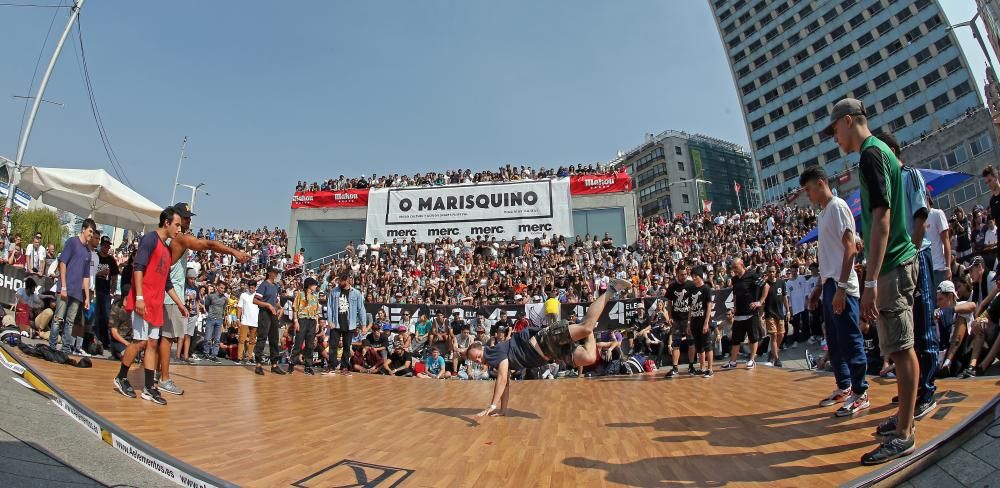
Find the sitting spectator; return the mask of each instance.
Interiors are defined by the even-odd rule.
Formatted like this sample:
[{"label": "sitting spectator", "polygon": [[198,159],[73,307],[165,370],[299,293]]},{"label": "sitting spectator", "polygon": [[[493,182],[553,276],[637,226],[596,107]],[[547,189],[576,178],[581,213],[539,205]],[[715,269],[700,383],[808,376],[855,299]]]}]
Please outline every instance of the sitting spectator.
[{"label": "sitting spectator", "polygon": [[133,333],[132,324],[132,314],[125,311],[123,307],[124,306],[123,299],[119,298],[113,302],[109,314],[109,328],[111,336],[111,341],[110,348],[113,358],[120,360],[124,351],[131,342]]},{"label": "sitting spectator", "polygon": [[49,339],[50,328],[56,307],[56,299],[46,295],[43,299],[43,308],[38,312],[33,321],[34,334],[45,341]]},{"label": "sitting spectator", "polygon": [[[959,293],[952,281],[945,280],[938,285],[937,294],[937,308],[934,313],[935,323],[942,335],[942,342],[941,346],[945,351],[944,359],[939,369],[939,375],[948,377],[957,375],[964,371],[969,365],[972,351],[972,342],[973,314],[976,308],[974,303],[959,300]],[[966,282],[963,286],[968,291],[969,286]]]},{"label": "sitting spectator", "polygon": [[452,348],[455,352],[452,359],[452,371],[458,371],[458,366],[461,358],[465,358],[465,353],[469,347],[473,342],[474,339],[470,333],[470,327],[463,322],[461,328],[460,333],[453,338]]},{"label": "sitting spectator", "polygon": [[351,359],[353,371],[372,374],[380,373],[388,375],[388,371],[385,366],[385,362],[380,354],[373,350],[370,343],[366,340],[363,340],[361,349],[355,349],[352,354]]},{"label": "sitting spectator", "polygon": [[490,380],[489,369],[486,365],[467,359],[465,359],[464,363],[458,371],[457,376],[458,379],[467,380]]},{"label": "sitting spectator", "polygon": [[[367,337],[367,341],[370,345],[370,349],[380,356],[385,361],[388,357],[389,341],[388,332],[383,330],[382,326],[377,325]],[[383,325],[386,327],[392,327],[387,322]]]},{"label": "sitting spectator", "polygon": [[429,341],[430,346],[436,348],[447,358],[451,358],[452,348],[452,343],[453,337],[451,328],[445,317],[444,312],[439,310],[436,315],[431,329]]},{"label": "sitting spectator", "polygon": [[444,379],[448,379],[451,375],[446,369],[445,359],[440,355],[440,350],[435,347],[431,348],[431,354],[425,360],[425,371],[418,374],[417,376],[421,378]]},{"label": "sitting spectator", "polygon": [[402,347],[394,348],[388,359],[388,369],[385,374],[399,376],[412,377],[413,375],[412,364],[412,355],[406,348]]},{"label": "sitting spectator", "polygon": [[430,334],[433,323],[428,317],[427,313],[421,313],[420,318],[415,327],[415,335],[412,342],[411,352],[422,354],[424,349],[428,346],[430,338]]}]

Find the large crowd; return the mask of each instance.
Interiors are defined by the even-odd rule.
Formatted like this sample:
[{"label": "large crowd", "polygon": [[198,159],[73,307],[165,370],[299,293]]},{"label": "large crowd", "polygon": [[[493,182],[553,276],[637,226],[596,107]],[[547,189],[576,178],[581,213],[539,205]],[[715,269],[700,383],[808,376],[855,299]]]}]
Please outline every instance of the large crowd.
[{"label": "large crowd", "polygon": [[611,174],[615,170],[602,162],[585,165],[570,165],[547,169],[541,166],[537,170],[528,166],[506,165],[495,170],[478,171],[474,172],[470,169],[460,169],[410,175],[375,175],[350,178],[342,175],[335,179],[330,179],[320,182],[299,181],[296,185],[295,192],[318,191],[331,191],[353,189],[443,186],[453,184],[469,184],[503,182],[568,177],[578,175]]}]

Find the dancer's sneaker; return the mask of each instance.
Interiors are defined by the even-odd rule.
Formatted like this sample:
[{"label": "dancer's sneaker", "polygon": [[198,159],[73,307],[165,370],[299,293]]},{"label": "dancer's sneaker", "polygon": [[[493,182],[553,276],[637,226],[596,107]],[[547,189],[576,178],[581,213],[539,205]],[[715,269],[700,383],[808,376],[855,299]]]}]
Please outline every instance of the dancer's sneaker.
[{"label": "dancer's sneaker", "polygon": [[673,378],[679,375],[679,370],[675,367],[664,376],[667,378]]},{"label": "dancer's sneaker", "polygon": [[254,372],[257,375],[265,376],[264,375],[263,367],[261,365],[257,365]]},{"label": "dancer's sneaker", "polygon": [[713,371],[710,369],[705,369],[702,375],[703,378],[710,378],[714,376]]},{"label": "dancer's sneaker", "polygon": [[158,382],[158,389],[171,394],[176,395],[183,395],[184,390],[176,385],[172,379],[167,380]]},{"label": "dancer's sneaker", "polygon": [[730,361],[728,362],[723,364],[722,367],[723,370],[727,370],[734,369],[737,367],[737,363],[734,361]]},{"label": "dancer's sneaker", "polygon": [[755,361],[753,360],[748,360],[746,363],[746,369],[753,369],[755,366]]},{"label": "dancer's sneaker", "polygon": [[920,402],[916,405],[914,414],[914,418],[918,420],[926,416],[935,409],[936,409],[938,405],[937,402],[933,400],[926,402]]},{"label": "dancer's sneaker", "polygon": [[122,395],[133,399],[137,396],[133,388],[130,384],[127,378],[120,378],[116,377],[114,380],[115,389]]},{"label": "dancer's sneaker", "polygon": [[273,365],[270,370],[272,374],[281,375],[282,375],[289,374],[284,371],[277,365]]},{"label": "dancer's sneaker", "polygon": [[687,373],[688,375],[693,376],[696,374],[696,370],[694,366],[690,364]]},{"label": "dancer's sneaker", "polygon": [[853,394],[847,398],[843,406],[836,411],[835,415],[838,417],[845,417],[852,416],[857,413],[870,407],[870,403],[866,392],[860,395]]},{"label": "dancer's sneaker", "polygon": [[143,389],[141,396],[142,399],[150,401],[159,405],[166,405],[167,403],[165,399],[161,396],[159,390],[155,387],[151,389],[147,388]]},{"label": "dancer's sneaker", "polygon": [[840,403],[844,402],[851,394],[851,390],[849,389],[842,390],[836,389],[826,398],[818,404],[823,407],[828,407]]},{"label": "dancer's sneaker", "polygon": [[315,375],[314,369],[310,367],[306,367],[304,370],[304,374],[309,375]]},{"label": "dancer's sneaker", "polygon": [[896,430],[898,426],[898,415],[892,415],[878,425],[874,434],[875,436],[880,437],[884,437],[896,434]]},{"label": "dancer's sneaker", "polygon": [[975,378],[977,375],[976,369],[971,367],[970,368],[966,368],[959,376],[960,379],[964,379]]},{"label": "dancer's sneaker", "polygon": [[911,435],[909,439],[903,439],[894,434],[885,439],[876,449],[864,455],[861,460],[862,465],[875,465],[880,464],[911,454],[915,448],[915,436]]}]

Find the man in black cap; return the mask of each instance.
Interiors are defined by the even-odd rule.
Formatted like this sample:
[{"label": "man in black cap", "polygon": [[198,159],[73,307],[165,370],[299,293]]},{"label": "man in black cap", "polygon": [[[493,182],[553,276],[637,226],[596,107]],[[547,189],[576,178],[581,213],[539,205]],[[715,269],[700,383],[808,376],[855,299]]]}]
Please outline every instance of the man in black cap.
[{"label": "man in black cap", "polygon": [[[250,256],[243,252],[224,245],[219,241],[200,239],[191,234],[191,218],[195,215],[187,203],[180,202],[169,208],[180,217],[182,229],[180,234],[167,241],[171,255],[171,265],[170,276],[178,296],[183,296],[186,272],[186,260],[182,260],[189,250],[197,252],[206,251],[232,255],[241,263],[246,262]],[[159,386],[162,391],[177,395],[182,395],[184,390],[174,383],[169,374],[170,360],[172,344],[179,339],[183,340],[188,319],[182,315],[177,307],[167,306],[163,332],[159,340],[158,351]],[[167,296],[165,304],[169,305],[173,301]]]},{"label": "man in black cap", "polygon": [[109,331],[109,321],[112,297],[117,289],[119,270],[116,260],[110,252],[112,244],[110,237],[104,235],[100,240],[98,262],[95,283],[95,291],[97,299],[96,308],[96,325],[97,339],[108,349],[112,343]]},{"label": "man in black cap", "polygon": [[[861,318],[871,323],[877,322],[880,350],[895,363],[899,404],[898,413],[880,425],[875,433],[886,438],[881,445],[861,458],[864,465],[880,464],[912,453],[915,447],[914,420],[918,386],[918,361],[915,349],[913,306],[918,273],[916,256],[917,250],[906,228],[907,212],[901,167],[895,155],[885,143],[872,135],[868,127],[864,104],[857,99],[846,98],[834,104],[829,125],[824,132],[833,136],[841,150],[847,153],[860,153],[859,172],[861,203],[861,233],[865,241],[866,265],[864,288],[861,299]],[[866,398],[854,396],[854,402],[867,402]]]}]

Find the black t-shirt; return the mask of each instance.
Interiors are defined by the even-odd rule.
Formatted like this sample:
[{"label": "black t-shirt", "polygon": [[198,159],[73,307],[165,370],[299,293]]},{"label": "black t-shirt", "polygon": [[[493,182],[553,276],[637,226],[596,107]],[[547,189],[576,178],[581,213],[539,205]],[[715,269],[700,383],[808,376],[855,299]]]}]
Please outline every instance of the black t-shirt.
[{"label": "black t-shirt", "polygon": [[759,299],[761,290],[765,282],[754,273],[746,270],[741,278],[732,277],[732,286],[734,305],[734,315],[739,316],[751,315],[755,312],[751,308],[751,303],[755,302]]},{"label": "black t-shirt", "polygon": [[119,274],[119,269],[116,261],[112,255],[102,256],[99,253],[98,272],[108,269],[110,273],[107,277],[96,276],[95,287],[96,292],[104,294],[108,294],[112,293],[111,287],[112,289],[111,277],[115,276]]},{"label": "black t-shirt", "polygon": [[495,346],[484,348],[484,357],[487,364],[494,368],[498,368],[500,363],[505,359],[509,359],[509,367],[511,371],[538,367],[547,364],[545,360],[534,348],[530,342],[531,337],[536,336],[540,328],[529,327],[511,336],[510,340],[500,342]]},{"label": "black t-shirt", "polygon": [[121,275],[120,284],[121,292],[122,296],[127,296],[130,290],[133,276],[133,266],[129,264],[125,264],[121,269]]},{"label": "black t-shirt", "polygon": [[464,320],[459,319],[457,320],[452,320],[450,325],[451,329],[456,336],[460,334],[462,329],[466,324]]},{"label": "black t-shirt", "polygon": [[765,305],[765,312],[767,316],[780,320],[784,320],[788,314],[785,305],[785,299],[787,295],[787,288],[785,283],[782,279],[778,279],[768,285],[770,286]]},{"label": "black t-shirt", "polygon": [[404,349],[395,349],[389,357],[390,367],[395,368],[403,367],[408,361],[412,361],[412,354]]},{"label": "black t-shirt", "polygon": [[989,202],[989,207],[990,217],[991,217],[998,222],[1000,222],[1000,195],[992,195]]},{"label": "black t-shirt", "polygon": [[388,348],[389,342],[388,335],[385,333],[380,333],[380,338],[375,338],[375,333],[368,333],[367,339],[373,348]]},{"label": "black t-shirt", "polygon": [[700,326],[704,324],[704,319],[710,304],[713,300],[711,287],[705,285],[698,287],[692,285],[689,289],[689,293],[690,313],[689,317],[693,326]]},{"label": "black t-shirt", "polygon": [[670,306],[671,316],[673,320],[687,320],[690,310],[689,298],[692,285],[677,283],[675,282],[668,288],[666,297],[670,302]]}]

